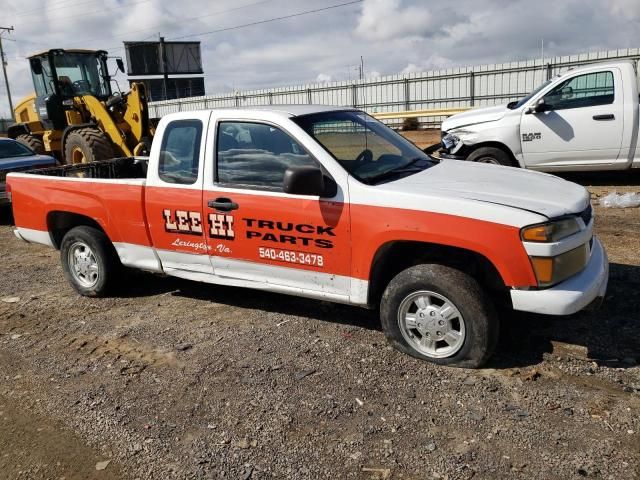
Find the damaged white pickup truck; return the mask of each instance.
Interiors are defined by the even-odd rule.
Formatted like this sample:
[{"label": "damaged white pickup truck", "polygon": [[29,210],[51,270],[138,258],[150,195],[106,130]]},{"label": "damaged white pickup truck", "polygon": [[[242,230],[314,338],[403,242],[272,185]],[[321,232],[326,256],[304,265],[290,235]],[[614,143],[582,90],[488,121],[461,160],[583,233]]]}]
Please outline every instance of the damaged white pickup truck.
[{"label": "damaged white pickup truck", "polygon": [[638,79],[634,63],[630,62],[594,64],[574,69],[544,83],[524,98],[502,106],[475,109],[450,117],[442,123],[442,157],[549,171],[621,170],[640,167],[640,151],[638,147],[639,115]]}]

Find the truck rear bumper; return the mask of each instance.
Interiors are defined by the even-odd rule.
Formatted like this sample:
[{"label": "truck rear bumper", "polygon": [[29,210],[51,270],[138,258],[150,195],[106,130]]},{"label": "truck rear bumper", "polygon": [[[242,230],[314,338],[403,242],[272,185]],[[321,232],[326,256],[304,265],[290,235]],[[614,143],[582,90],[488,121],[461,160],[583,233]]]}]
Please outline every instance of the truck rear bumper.
[{"label": "truck rear bumper", "polygon": [[515,310],[552,315],[568,315],[578,312],[593,303],[598,303],[604,298],[607,288],[609,272],[609,265],[606,253],[598,239],[594,236],[591,256],[587,265],[583,271],[561,283],[550,288],[542,290],[511,290],[512,305]]}]

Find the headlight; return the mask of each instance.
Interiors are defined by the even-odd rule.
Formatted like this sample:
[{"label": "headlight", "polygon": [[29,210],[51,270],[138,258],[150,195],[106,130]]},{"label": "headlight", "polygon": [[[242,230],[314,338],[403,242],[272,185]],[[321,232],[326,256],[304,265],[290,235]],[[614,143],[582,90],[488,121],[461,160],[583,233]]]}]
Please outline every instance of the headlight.
[{"label": "headlight", "polygon": [[588,260],[588,243],[574,249],[554,257],[531,257],[531,261],[539,287],[548,287],[557,284],[579,272],[584,268]]},{"label": "headlight", "polygon": [[524,241],[535,242],[542,242],[551,243],[559,241],[580,231],[580,225],[575,217],[570,217],[568,218],[554,221],[547,223],[529,226],[522,229],[521,232],[521,237]]},{"label": "headlight", "polygon": [[455,135],[451,134],[447,134],[442,137],[442,143],[444,147],[448,150],[453,147],[457,145],[460,141],[460,139]]},{"label": "headlight", "polygon": [[457,130],[454,132],[445,134],[442,138],[442,143],[445,148],[450,152],[448,153],[454,154],[460,150],[464,144],[472,145],[476,142],[476,138],[477,134],[475,132],[466,130]]},{"label": "headlight", "polygon": [[[548,287],[561,282],[579,272],[584,268],[588,260],[588,243],[581,246],[553,257],[531,256],[530,258],[539,287]],[[521,230],[522,241],[544,243],[552,243],[560,241],[579,232],[581,228],[576,217],[569,217],[545,223],[526,227]]]}]

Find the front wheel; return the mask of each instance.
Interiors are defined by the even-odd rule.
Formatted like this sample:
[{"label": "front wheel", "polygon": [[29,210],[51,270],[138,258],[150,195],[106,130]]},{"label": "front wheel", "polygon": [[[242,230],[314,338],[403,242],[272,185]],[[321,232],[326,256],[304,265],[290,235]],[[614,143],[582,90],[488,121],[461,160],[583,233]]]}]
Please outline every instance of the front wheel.
[{"label": "front wheel", "polygon": [[75,290],[82,295],[91,297],[104,296],[109,293],[116,282],[120,272],[121,264],[113,246],[107,236],[101,231],[95,228],[86,226],[80,226],[72,229],[64,236],[61,246],[61,259],[64,275]]},{"label": "front wheel", "polygon": [[461,271],[441,265],[430,264],[411,267],[398,274],[388,285],[383,295],[380,306],[381,322],[389,342],[398,350],[420,359],[439,364],[469,368],[478,368],[486,362],[493,352],[498,338],[499,322],[493,307],[475,280]]},{"label": "front wheel", "polygon": [[490,147],[480,147],[472,152],[468,157],[467,160],[479,163],[484,163],[507,166],[518,166],[512,160],[509,154],[500,148]]}]

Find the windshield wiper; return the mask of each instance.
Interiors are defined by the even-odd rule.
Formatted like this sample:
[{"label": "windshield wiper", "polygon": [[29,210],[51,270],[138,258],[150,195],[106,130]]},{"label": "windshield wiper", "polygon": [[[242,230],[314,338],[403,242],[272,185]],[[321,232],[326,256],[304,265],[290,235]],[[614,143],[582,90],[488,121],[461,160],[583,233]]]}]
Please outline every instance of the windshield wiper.
[{"label": "windshield wiper", "polygon": [[416,165],[419,161],[430,162],[429,160],[421,157],[417,157],[412,159],[412,160],[401,166],[396,167],[385,172],[364,179],[367,183],[372,184],[393,176],[398,174],[409,173],[416,173],[424,170],[424,168]]}]

